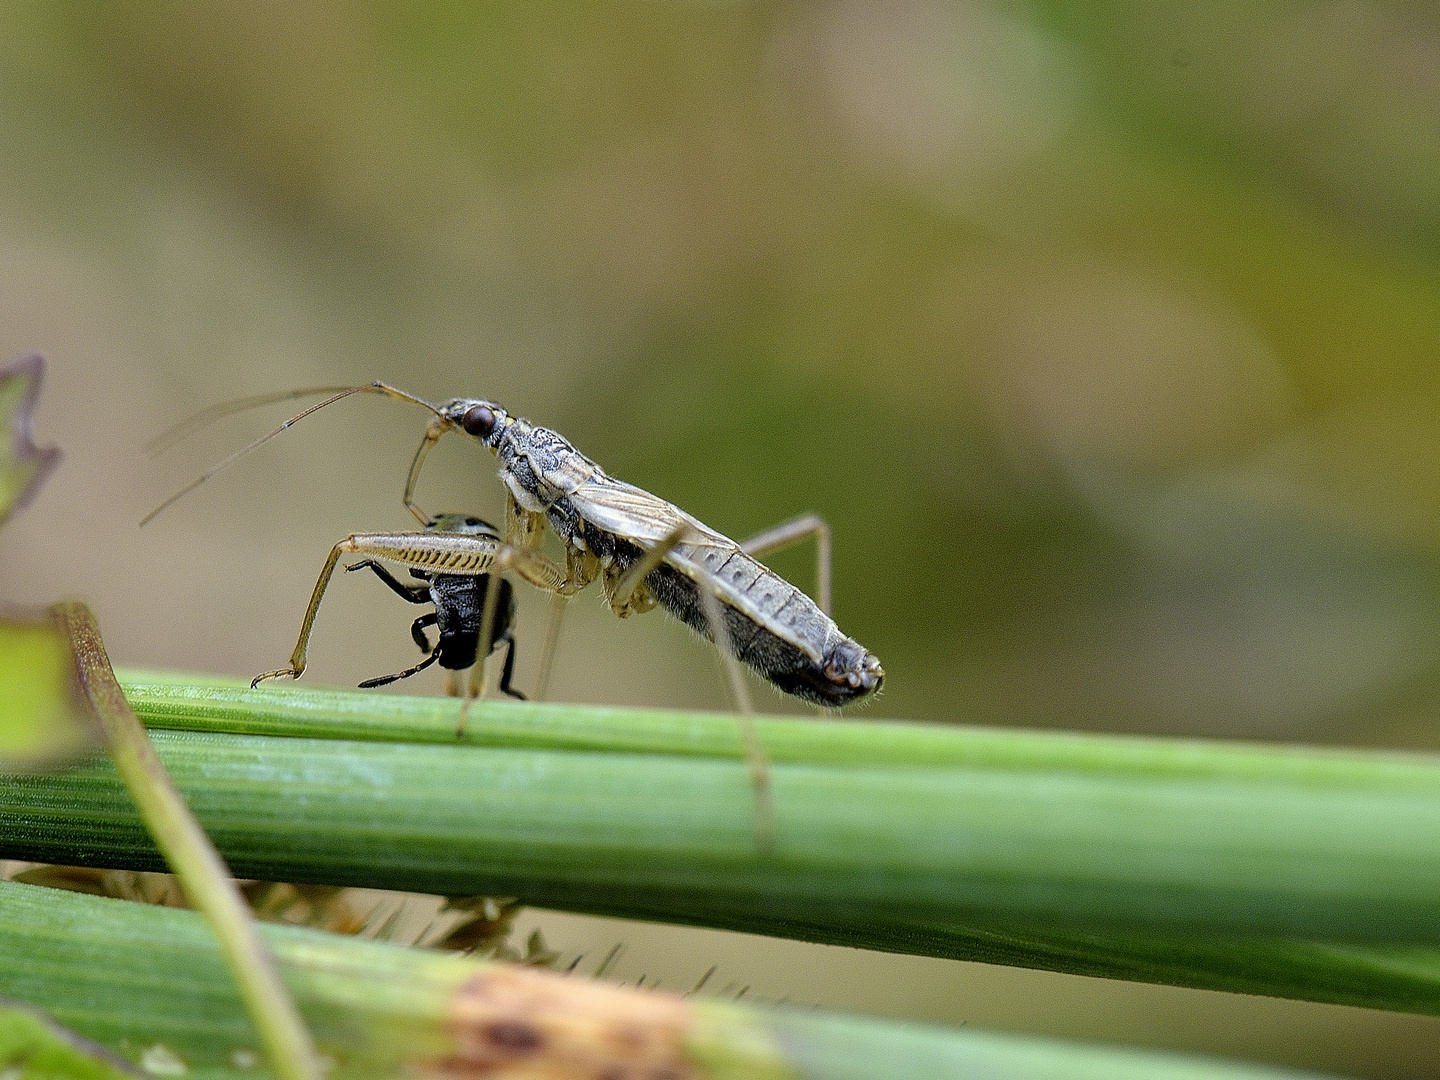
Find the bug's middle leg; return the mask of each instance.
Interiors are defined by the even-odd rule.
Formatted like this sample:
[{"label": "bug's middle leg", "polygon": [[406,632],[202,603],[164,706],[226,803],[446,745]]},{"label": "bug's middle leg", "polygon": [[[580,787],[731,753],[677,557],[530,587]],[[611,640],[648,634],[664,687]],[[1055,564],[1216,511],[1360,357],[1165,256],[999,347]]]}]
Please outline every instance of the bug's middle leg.
[{"label": "bug's middle leg", "polygon": [[658,601],[645,584],[645,580],[691,532],[689,526],[683,524],[676,527],[660,541],[645,551],[641,558],[622,570],[615,564],[605,567],[604,584],[609,605],[616,616],[623,618],[652,609]]},{"label": "bug's middle leg", "polygon": [[588,586],[600,572],[600,565],[594,554],[571,544],[566,544],[566,568],[563,575],[543,581],[525,573],[521,564],[531,557],[545,559],[538,551],[542,542],[546,522],[545,515],[522,508],[512,494],[507,498],[506,527],[507,542],[517,553],[514,568],[519,575],[552,595],[540,658],[535,700],[544,700],[547,694],[562,622],[568,598]]}]

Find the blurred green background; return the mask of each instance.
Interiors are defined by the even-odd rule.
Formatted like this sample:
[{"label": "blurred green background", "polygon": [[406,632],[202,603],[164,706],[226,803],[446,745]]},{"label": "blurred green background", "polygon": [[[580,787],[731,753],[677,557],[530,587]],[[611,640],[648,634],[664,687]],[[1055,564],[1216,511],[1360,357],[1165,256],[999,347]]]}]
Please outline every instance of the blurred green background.
[{"label": "blurred green background", "polygon": [[[0,356],[41,348],[53,364],[38,426],[68,457],[34,508],[6,532],[0,594],[14,600],[91,599],[118,662],[252,674],[284,661],[325,550],[347,532],[408,526],[397,495],[424,417],[383,401],[351,401],[305,423],[138,531],[136,521],[163,497],[286,413],[227,419],[152,464],[141,444],[195,408],[242,393],[382,377],[426,397],[486,396],[564,433],[605,466],[737,538],[810,510],[835,527],[837,621],[884,660],[888,683],[871,716],[1440,748],[1440,11],[1405,1],[983,3],[978,0],[608,3],[2,3],[0,16]],[[554,690],[570,700],[723,707],[723,684],[705,647],[663,616],[616,622],[594,595],[571,605]],[[413,663],[408,608],[370,579],[337,582],[318,625],[309,678],[345,685]],[[420,498],[427,509],[502,515],[492,459],[458,440],[432,457]],[[533,679],[544,601],[523,597],[518,685]],[[1390,1068],[1362,1055],[1345,1066],[1375,1075],[1440,1075],[1414,1059]],[[808,588],[814,556],[796,549],[773,563]],[[1166,1041],[1141,1023],[1114,1037]],[[434,671],[404,689],[436,693]]]}]

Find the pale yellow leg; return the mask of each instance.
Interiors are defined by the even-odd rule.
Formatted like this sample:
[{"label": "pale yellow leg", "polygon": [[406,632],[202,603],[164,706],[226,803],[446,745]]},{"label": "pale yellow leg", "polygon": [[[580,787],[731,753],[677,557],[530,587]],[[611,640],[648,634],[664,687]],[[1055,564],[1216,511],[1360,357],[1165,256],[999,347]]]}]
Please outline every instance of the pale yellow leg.
[{"label": "pale yellow leg", "polygon": [[[804,540],[813,535],[817,543],[817,573],[816,602],[826,616],[831,616],[832,534],[827,522],[817,515],[811,514],[796,518],[750,538],[739,546],[748,554],[758,556],[787,547]],[[824,717],[836,715],[838,711],[817,705],[814,709],[818,715]]]},{"label": "pale yellow leg", "polygon": [[539,701],[546,700],[552,675],[562,621],[568,601],[567,597],[557,592],[552,594],[548,610],[546,627],[540,662],[540,667],[532,700]]},{"label": "pale yellow leg", "polygon": [[723,607],[707,574],[702,574],[696,582],[697,592],[710,629],[713,643],[722,660],[731,694],[738,716],[745,758],[750,769],[756,804],[756,845],[761,852],[770,852],[774,846],[774,811],[768,758],[759,739],[753,717],[754,712],[745,676],[733,648],[723,617]]},{"label": "pale yellow leg", "polygon": [[[657,569],[676,546],[690,534],[690,527],[682,524],[674,529],[657,544],[645,551],[644,555],[627,569],[610,589],[608,600],[612,610],[618,617],[624,617],[632,613],[632,600],[650,573]],[[654,600],[647,600],[648,606],[653,606]]]},{"label": "pale yellow leg", "polygon": [[414,494],[420,472],[426,457],[439,439],[448,429],[449,425],[433,419],[429,424],[411,463],[402,497],[403,504],[422,525],[428,525],[432,519],[422,511],[414,501]]},{"label": "pale yellow leg", "polygon": [[[297,680],[306,669],[308,644],[320,606],[340,555],[351,553],[422,568],[435,573],[480,574],[511,570],[538,588],[553,592],[566,587],[568,575],[542,553],[520,551],[491,537],[438,532],[387,534],[355,534],[336,544],[329,554],[314,588],[288,667],[262,673],[252,681],[252,687],[265,680],[286,676]],[[486,595],[499,594],[497,589]]]},{"label": "pale yellow leg", "polygon": [[308,643],[318,611],[336,565],[342,553],[357,550],[356,537],[352,536],[334,546],[329,554],[314,588],[302,625],[298,640],[287,667],[262,673],[253,679],[251,685],[252,689],[265,680],[286,676],[297,680],[306,669]]},{"label": "pale yellow leg", "polygon": [[506,533],[511,549],[506,565],[530,583],[552,595],[540,660],[538,681],[533,700],[544,700],[548,690],[567,599],[590,584],[599,571],[599,561],[590,553],[567,547],[567,564],[564,572],[538,550],[543,540],[546,521],[544,515],[523,509],[511,495],[507,500]]},{"label": "pale yellow leg", "polygon": [[739,546],[748,554],[758,556],[793,545],[813,535],[817,543],[817,604],[827,616],[831,615],[831,531],[824,519],[812,514],[799,517],[746,540]]}]

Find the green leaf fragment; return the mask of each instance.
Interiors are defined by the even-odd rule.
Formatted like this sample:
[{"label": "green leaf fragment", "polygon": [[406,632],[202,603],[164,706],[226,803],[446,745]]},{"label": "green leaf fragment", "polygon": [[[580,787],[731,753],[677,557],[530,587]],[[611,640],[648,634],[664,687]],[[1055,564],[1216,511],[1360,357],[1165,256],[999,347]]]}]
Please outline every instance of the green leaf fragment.
[{"label": "green leaf fragment", "polygon": [[[74,695],[71,652],[67,636],[49,613],[7,611],[0,607],[0,767],[31,768],[58,764],[73,759],[96,743],[98,733],[91,722],[89,711]],[[45,363],[37,353],[0,367],[0,527],[12,512],[25,506],[60,458],[55,447],[39,448],[33,442],[32,421]]]},{"label": "green leaf fragment", "polygon": [[145,1075],[110,1050],[63,1027],[39,1010],[12,999],[0,998],[0,1075],[17,1080],[126,1080]]},{"label": "green leaf fragment", "polygon": [[60,452],[56,447],[39,448],[34,444],[32,434],[33,409],[36,403],[43,374],[43,358],[37,354],[31,354],[0,368],[0,525],[4,524],[10,513],[24,507],[59,460]]},{"label": "green leaf fragment", "polygon": [[32,768],[59,764],[76,759],[96,744],[98,735],[88,710],[76,699],[72,675],[72,655],[67,635],[48,613],[21,613],[0,611],[0,764],[8,768]]}]

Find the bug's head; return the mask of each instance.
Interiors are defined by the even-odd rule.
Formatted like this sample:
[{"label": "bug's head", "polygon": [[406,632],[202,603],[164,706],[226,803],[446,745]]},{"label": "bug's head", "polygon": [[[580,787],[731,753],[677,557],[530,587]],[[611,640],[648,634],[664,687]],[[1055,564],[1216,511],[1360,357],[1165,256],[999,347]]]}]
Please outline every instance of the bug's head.
[{"label": "bug's head", "polygon": [[456,398],[443,405],[438,411],[442,419],[449,422],[494,450],[504,432],[515,420],[502,407],[495,403],[479,399]]}]

